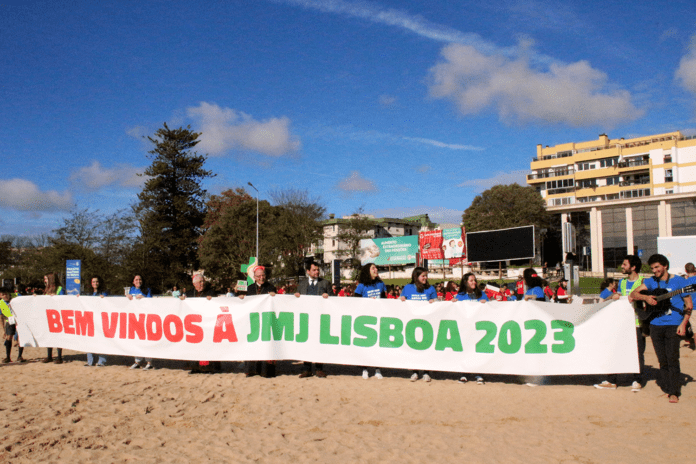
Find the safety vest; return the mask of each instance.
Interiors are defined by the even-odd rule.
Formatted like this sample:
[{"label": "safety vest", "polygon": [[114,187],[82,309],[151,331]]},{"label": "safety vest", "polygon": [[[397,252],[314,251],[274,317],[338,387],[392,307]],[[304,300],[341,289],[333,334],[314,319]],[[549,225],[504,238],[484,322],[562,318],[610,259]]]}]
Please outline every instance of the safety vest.
[{"label": "safety vest", "polygon": [[[628,295],[627,290],[628,292],[627,287],[628,279],[621,279],[619,286],[621,296],[626,296]],[[633,285],[630,290],[632,290],[636,288],[641,285],[643,281],[643,277],[639,276],[637,280],[633,283]]]},{"label": "safety vest", "polygon": [[2,313],[2,315],[6,317],[7,318],[12,317],[12,313],[10,308],[8,304],[3,300],[0,300],[0,309]]}]

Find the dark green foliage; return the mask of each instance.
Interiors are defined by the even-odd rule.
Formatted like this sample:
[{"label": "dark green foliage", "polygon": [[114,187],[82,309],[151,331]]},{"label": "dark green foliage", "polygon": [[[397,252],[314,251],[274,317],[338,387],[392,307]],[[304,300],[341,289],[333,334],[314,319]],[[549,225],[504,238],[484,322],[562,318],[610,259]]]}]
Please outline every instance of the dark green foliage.
[{"label": "dark green foliage", "polygon": [[532,187],[523,187],[517,184],[497,185],[475,197],[470,207],[465,210],[462,218],[467,232],[471,232],[502,229],[530,225],[535,225],[538,233],[540,229],[548,226],[550,218],[545,208],[544,201],[536,190]]}]

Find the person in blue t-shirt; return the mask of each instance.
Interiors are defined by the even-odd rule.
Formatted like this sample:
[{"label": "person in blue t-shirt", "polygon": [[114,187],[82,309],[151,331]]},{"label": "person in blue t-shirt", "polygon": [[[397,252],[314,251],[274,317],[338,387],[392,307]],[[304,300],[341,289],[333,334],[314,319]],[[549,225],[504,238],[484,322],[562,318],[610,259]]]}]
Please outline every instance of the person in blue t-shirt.
[{"label": "person in blue t-shirt", "polygon": [[616,293],[617,283],[615,279],[611,278],[607,278],[600,284],[600,297],[602,301],[606,301],[610,299],[620,299],[620,294]]},{"label": "person in blue t-shirt", "polygon": [[[150,298],[152,297],[150,288],[142,288],[143,282],[143,278],[139,275],[135,275],[133,282],[133,286],[131,287],[127,296],[129,300],[146,298]],[[143,360],[143,358],[137,357],[136,357],[133,365],[131,365],[130,369],[136,369],[140,368]],[[148,370],[155,369],[151,358],[144,358],[146,362],[146,366],[142,370]]]},{"label": "person in blue t-shirt", "polygon": [[[466,273],[462,278],[460,285],[460,289],[454,301],[478,301],[482,303],[489,301],[488,296],[479,287],[476,276],[472,273]],[[466,373],[461,373],[459,383],[465,383],[468,381],[467,376],[474,377],[478,385],[484,385],[484,380],[482,376],[478,374]]]},{"label": "person in blue t-shirt", "polygon": [[[100,276],[94,275],[90,281],[92,289],[92,291],[86,293],[92,296],[98,296],[102,298],[108,295],[107,291],[104,287],[103,281]],[[102,367],[106,366],[107,361],[106,356],[101,354],[97,354],[98,359],[95,365],[95,354],[93,353],[87,353],[87,363],[84,365],[87,367],[95,366]]]},{"label": "person in blue t-shirt", "polygon": [[527,290],[525,293],[524,300],[546,301],[546,300],[543,288],[543,282],[536,272],[533,268],[528,268],[523,271],[523,277]]},{"label": "person in blue t-shirt", "polygon": [[[386,286],[379,276],[379,272],[377,266],[373,263],[369,263],[362,266],[358,282],[359,282],[354,292],[354,297],[371,298],[387,298],[387,293]],[[369,374],[367,366],[361,366],[362,376],[365,380],[369,379]],[[379,380],[383,379],[380,368],[376,368],[374,377]]]},{"label": "person in blue t-shirt", "polygon": [[[401,293],[400,298],[401,301],[411,300],[422,301],[427,301],[431,303],[437,300],[437,294],[435,288],[428,283],[428,270],[422,267],[416,267],[412,273],[411,283],[405,285]],[[431,381],[430,373],[427,371],[423,371],[422,379],[427,382]],[[413,370],[410,380],[413,381],[417,381],[419,377],[418,371]]]},{"label": "person in blue t-shirt", "polygon": [[[670,298],[666,307],[650,322],[650,335],[660,367],[660,380],[659,384],[668,396],[670,403],[678,403],[681,391],[681,377],[679,355],[680,337],[685,335],[686,329],[693,307],[691,296],[687,294],[679,294]],[[654,291],[659,288],[670,292],[681,289],[687,285],[685,278],[669,274],[669,260],[661,254],[653,254],[648,260],[654,278],[644,279],[642,284],[633,290],[629,296],[629,301],[643,301],[651,306],[655,306],[658,302],[653,295],[640,293],[645,290]]]}]

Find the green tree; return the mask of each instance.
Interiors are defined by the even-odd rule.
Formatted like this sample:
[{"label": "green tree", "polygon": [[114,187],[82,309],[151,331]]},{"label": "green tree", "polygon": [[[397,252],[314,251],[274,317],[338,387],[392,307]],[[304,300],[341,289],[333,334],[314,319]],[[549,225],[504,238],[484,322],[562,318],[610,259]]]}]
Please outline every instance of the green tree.
[{"label": "green tree", "polygon": [[197,245],[204,225],[206,192],[201,185],[205,179],[214,177],[213,173],[202,168],[208,156],[192,151],[199,142],[200,133],[190,131],[190,125],[186,128],[170,129],[166,124],[151,137],[146,138],[154,144],[154,149],[148,152],[152,163],[143,173],[147,178],[135,209],[139,221],[140,239],[128,261],[134,272],[143,273],[151,286],[163,288],[186,279],[186,272],[198,268]]},{"label": "green tree", "polygon": [[535,225],[535,230],[537,248],[540,243],[539,236],[541,229],[550,226],[550,216],[546,210],[544,200],[534,187],[523,187],[517,184],[497,185],[476,196],[469,207],[464,212],[462,217],[466,232],[471,232],[502,229],[522,226]]},{"label": "green tree", "polygon": [[348,256],[351,260],[355,275],[359,269],[361,264],[358,256],[360,252],[360,241],[370,237],[370,232],[375,228],[375,222],[364,214],[362,206],[354,213],[350,217],[346,222],[338,222],[338,232],[336,237],[339,243],[343,243],[346,247],[336,251],[337,256]]}]

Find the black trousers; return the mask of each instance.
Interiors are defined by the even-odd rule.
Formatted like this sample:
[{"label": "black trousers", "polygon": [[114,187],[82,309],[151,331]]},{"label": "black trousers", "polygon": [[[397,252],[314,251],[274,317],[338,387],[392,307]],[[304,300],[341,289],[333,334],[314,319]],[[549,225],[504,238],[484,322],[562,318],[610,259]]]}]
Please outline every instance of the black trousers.
[{"label": "black trousers", "polygon": [[650,334],[656,355],[658,359],[660,367],[660,374],[658,383],[666,394],[680,396],[681,386],[680,357],[679,350],[680,338],[676,333],[678,326],[671,325],[666,326],[650,325]]},{"label": "black trousers", "polygon": [[[314,363],[308,362],[304,362],[304,370],[310,372],[312,372],[312,364]],[[323,363],[315,363],[315,369],[318,370],[323,370]]]}]

